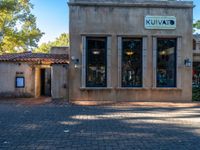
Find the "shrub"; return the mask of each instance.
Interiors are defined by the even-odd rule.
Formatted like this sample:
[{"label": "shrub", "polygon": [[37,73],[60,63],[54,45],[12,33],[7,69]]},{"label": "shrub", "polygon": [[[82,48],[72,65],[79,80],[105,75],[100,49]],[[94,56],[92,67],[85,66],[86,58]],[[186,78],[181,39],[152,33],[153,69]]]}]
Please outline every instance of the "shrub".
[{"label": "shrub", "polygon": [[193,96],[192,97],[193,101],[200,101],[200,87],[193,87]]}]

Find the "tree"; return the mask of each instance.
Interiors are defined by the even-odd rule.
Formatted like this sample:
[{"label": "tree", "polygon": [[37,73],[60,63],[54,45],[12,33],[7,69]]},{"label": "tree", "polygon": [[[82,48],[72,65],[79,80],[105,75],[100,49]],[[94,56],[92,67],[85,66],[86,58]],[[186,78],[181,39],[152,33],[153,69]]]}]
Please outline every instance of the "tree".
[{"label": "tree", "polygon": [[198,29],[200,29],[200,20],[199,20],[194,23],[193,24],[193,32],[194,32]]},{"label": "tree", "polygon": [[37,44],[39,40],[43,34],[37,27],[36,24],[36,18],[32,13],[31,15],[31,10],[33,6],[30,2],[30,0],[0,0],[0,31],[3,36],[1,41],[0,44],[0,54],[7,52],[14,52],[27,51],[32,49],[37,46]]},{"label": "tree", "polygon": [[48,53],[49,53],[52,46],[69,46],[69,34],[64,33],[62,34],[57,38],[56,39],[55,41],[50,42],[46,43],[42,43],[39,47],[34,50],[33,52]]},{"label": "tree", "polygon": [[193,26],[194,28],[199,29],[200,29],[200,20],[199,20],[197,21],[193,24]]}]

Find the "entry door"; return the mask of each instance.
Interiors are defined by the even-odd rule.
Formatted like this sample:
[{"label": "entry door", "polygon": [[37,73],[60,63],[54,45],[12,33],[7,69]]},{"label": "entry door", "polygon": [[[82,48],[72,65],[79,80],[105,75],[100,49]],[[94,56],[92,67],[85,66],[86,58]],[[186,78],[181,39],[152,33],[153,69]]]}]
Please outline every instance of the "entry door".
[{"label": "entry door", "polygon": [[41,69],[41,96],[51,96],[51,72],[50,68],[46,68],[48,69]]},{"label": "entry door", "polygon": [[51,70],[52,69],[48,68],[46,69],[45,70],[45,95],[47,96],[51,96]]}]

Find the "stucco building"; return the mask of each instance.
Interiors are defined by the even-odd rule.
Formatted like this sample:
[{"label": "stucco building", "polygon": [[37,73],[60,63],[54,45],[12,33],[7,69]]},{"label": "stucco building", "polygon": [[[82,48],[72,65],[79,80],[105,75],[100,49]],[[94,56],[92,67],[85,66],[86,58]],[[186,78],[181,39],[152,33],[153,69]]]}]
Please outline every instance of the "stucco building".
[{"label": "stucco building", "polygon": [[30,97],[51,96],[53,99],[62,98],[68,99],[68,65],[69,61],[68,54],[68,48],[64,47],[53,47],[50,54],[34,53],[29,52],[13,54],[5,54],[0,56],[0,98],[5,97]]},{"label": "stucco building", "polygon": [[193,2],[183,1],[158,1],[136,0],[69,0],[70,20],[69,30],[70,32],[70,55],[71,61],[69,65],[69,100],[73,102],[94,101],[102,103],[117,101],[177,101],[181,102],[186,101],[191,101],[192,97],[192,62],[193,58],[192,49],[192,37],[193,7]]},{"label": "stucco building", "polygon": [[[183,102],[192,100],[192,61],[200,61],[196,54],[198,50],[192,51],[192,41],[193,3],[186,1],[178,1],[118,0],[68,0],[69,12],[70,50],[65,52],[65,47],[53,48],[50,54],[37,54],[27,53],[10,55],[10,54],[0,56],[0,93],[0,97],[5,95],[18,96],[33,96],[37,97],[43,95],[66,99],[73,103],[89,102],[90,103],[106,103],[123,101],[168,101]],[[197,49],[197,39],[195,44]]]}]

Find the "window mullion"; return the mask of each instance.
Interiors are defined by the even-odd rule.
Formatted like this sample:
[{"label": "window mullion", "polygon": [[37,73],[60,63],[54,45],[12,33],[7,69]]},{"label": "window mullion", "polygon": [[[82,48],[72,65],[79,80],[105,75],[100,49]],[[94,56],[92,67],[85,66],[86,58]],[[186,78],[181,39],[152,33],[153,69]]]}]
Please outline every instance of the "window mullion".
[{"label": "window mullion", "polygon": [[118,37],[118,87],[122,87],[121,82],[122,78],[121,80],[122,68],[122,37]]},{"label": "window mullion", "polygon": [[107,87],[111,87],[112,83],[111,78],[111,44],[112,46],[111,41],[111,37],[109,37],[111,36],[107,37]]},{"label": "window mullion", "polygon": [[146,78],[147,72],[147,37],[143,37],[143,41],[142,39],[143,43],[143,49],[142,47],[143,50],[142,55],[143,53],[142,64],[143,69],[142,72],[142,77],[143,75],[142,79],[143,83],[142,82],[143,87],[146,87],[147,85],[146,86],[147,80],[146,81],[147,76]]},{"label": "window mullion", "polygon": [[182,87],[181,82],[181,72],[180,74],[181,69],[180,69],[182,65],[181,52],[181,44],[182,46],[181,41],[182,43],[181,37],[178,37],[177,40],[177,61],[176,59],[177,63],[176,61],[177,65],[176,72],[177,83],[176,84],[178,88],[181,88]]},{"label": "window mullion", "polygon": [[153,37],[153,87],[156,88],[157,84],[156,85],[157,79],[156,81],[157,77],[157,37]]},{"label": "window mullion", "polygon": [[82,79],[82,83],[80,84],[82,84],[82,88],[86,87],[86,37],[84,36],[82,36],[82,77],[81,75]]}]

